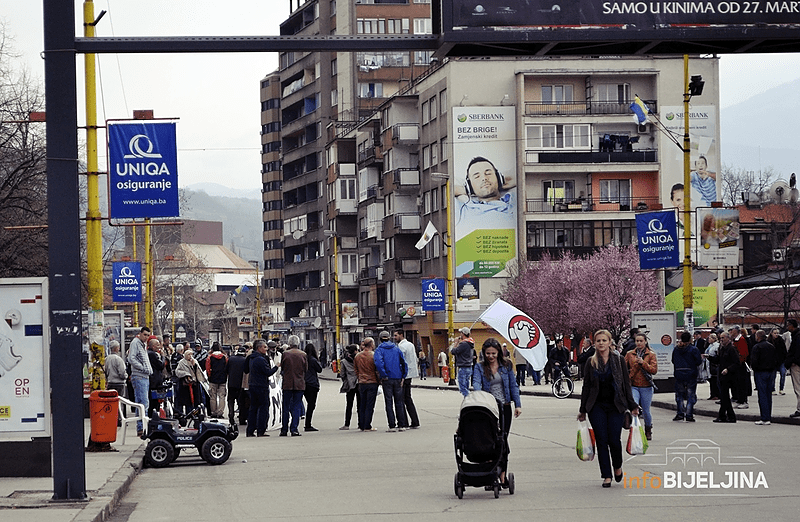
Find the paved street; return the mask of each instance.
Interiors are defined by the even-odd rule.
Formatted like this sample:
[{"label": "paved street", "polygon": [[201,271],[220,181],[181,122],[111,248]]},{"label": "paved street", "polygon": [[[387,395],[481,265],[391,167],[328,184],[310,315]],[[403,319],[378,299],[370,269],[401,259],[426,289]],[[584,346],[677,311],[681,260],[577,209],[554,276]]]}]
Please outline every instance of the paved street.
[{"label": "paved street", "polygon": [[[371,518],[476,521],[500,515],[509,520],[538,519],[561,516],[571,519],[599,514],[598,508],[614,507],[615,517],[671,521],[677,519],[753,520],[754,514],[765,520],[795,520],[798,501],[796,450],[797,426],[788,425],[756,426],[749,422],[713,424],[710,417],[700,417],[695,424],[672,422],[673,410],[654,409],[654,440],[646,457],[628,457],[624,467],[627,476],[658,475],[663,487],[642,489],[615,484],[610,490],[601,488],[597,462],[580,463],[574,451],[577,400],[523,396],[523,416],[512,423],[510,470],[515,473],[517,490],[512,497],[505,490],[498,499],[482,489],[468,488],[462,501],[454,497],[453,478],[456,468],[452,443],[461,396],[453,390],[414,389],[414,395],[423,428],[400,433],[385,433],[386,423],[381,396],[375,417],[377,432],[341,431],[345,396],[338,393],[339,382],[323,381],[314,424],[321,431],[300,437],[238,438],[230,462],[213,468],[197,458],[183,457],[167,469],[143,469],[111,520],[137,522],[168,520],[239,520],[267,518],[273,520],[346,520]],[[728,484],[725,472],[754,477],[760,488],[664,488],[667,475],[682,472],[682,483],[698,475],[686,472],[714,472],[698,476],[713,485]],[[705,455],[704,468],[691,459],[698,452]],[[672,459],[686,459],[666,462],[668,446]],[[687,439],[697,439],[695,448]]]}]

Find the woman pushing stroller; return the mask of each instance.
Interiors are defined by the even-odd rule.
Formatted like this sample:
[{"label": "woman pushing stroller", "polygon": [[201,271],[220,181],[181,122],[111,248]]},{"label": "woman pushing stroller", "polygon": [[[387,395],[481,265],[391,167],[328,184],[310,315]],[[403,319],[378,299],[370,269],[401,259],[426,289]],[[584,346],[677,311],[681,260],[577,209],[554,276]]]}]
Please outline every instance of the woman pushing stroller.
[{"label": "woman pushing stroller", "polygon": [[508,465],[508,436],[512,419],[512,401],[514,405],[513,417],[519,417],[522,412],[519,389],[511,362],[505,358],[499,342],[493,338],[489,338],[482,344],[482,361],[474,365],[472,379],[472,386],[474,390],[480,390],[491,393],[497,401],[502,411],[504,447],[500,463],[500,480],[504,487],[508,486],[506,479],[506,473]]}]

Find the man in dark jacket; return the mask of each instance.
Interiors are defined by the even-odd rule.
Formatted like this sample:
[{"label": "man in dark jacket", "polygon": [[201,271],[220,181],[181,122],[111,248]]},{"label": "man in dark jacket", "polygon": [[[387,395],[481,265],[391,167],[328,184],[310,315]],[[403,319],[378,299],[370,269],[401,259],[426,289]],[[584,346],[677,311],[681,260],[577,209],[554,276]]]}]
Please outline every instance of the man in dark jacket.
[{"label": "man in dark jacket", "polygon": [[758,401],[760,413],[760,419],[754,423],[757,425],[771,425],[772,393],[775,381],[774,375],[778,364],[777,350],[767,339],[766,333],[763,329],[755,331],[756,343],[751,349],[750,354],[750,359],[754,375],[755,383],[758,395]]},{"label": "man in dark jacket", "polygon": [[800,331],[797,320],[793,319],[787,320],[787,328],[791,334],[791,341],[784,364],[790,374],[794,391],[797,399],[796,407],[796,411],[790,415],[791,419],[800,417]]},{"label": "man in dark jacket", "polygon": [[161,354],[161,343],[157,336],[152,336],[148,339],[147,346],[147,354],[150,365],[153,371],[149,377],[149,395],[148,416],[159,416],[159,404],[158,399],[153,398],[153,391],[158,389],[163,385],[164,377],[163,373],[164,367],[164,360]]},{"label": "man in dark jacket", "polygon": [[205,369],[208,377],[210,401],[210,416],[213,418],[223,418],[227,392],[227,376],[226,372],[227,358],[219,343],[215,342],[212,346],[211,351],[205,362]]},{"label": "man in dark jacket", "polygon": [[239,424],[243,425],[247,423],[248,410],[245,406],[244,395],[242,384],[243,380],[246,361],[244,353],[239,346],[236,350],[228,359],[226,367],[228,393],[227,398],[229,419],[230,425],[236,425],[234,417],[235,407],[238,403],[238,414]]},{"label": "man in dark jacket", "polygon": [[402,351],[391,341],[389,332],[384,330],[380,332],[379,336],[381,343],[375,351],[374,358],[375,367],[382,385],[388,424],[388,432],[404,431],[408,428],[404,402],[404,396],[402,384],[407,375],[407,366]]},{"label": "man in dark jacket", "polygon": [[261,437],[268,436],[266,432],[269,415],[269,377],[277,371],[278,367],[273,367],[266,356],[267,346],[263,339],[259,339],[254,342],[254,349],[252,355],[249,359],[249,376],[250,404],[246,433],[247,437],[257,436]]},{"label": "man in dark jacket", "polygon": [[[280,436],[287,436],[287,432],[291,430],[291,436],[300,436],[298,429],[301,413],[302,400],[306,385],[305,376],[308,366],[307,356],[300,348],[300,338],[296,335],[290,335],[287,341],[289,348],[282,354],[281,366],[283,381],[282,389],[283,395],[282,426]],[[252,394],[252,379],[251,381],[251,396]],[[291,425],[289,424],[291,415]]]},{"label": "man in dark jacket", "polygon": [[469,390],[472,373],[474,350],[474,342],[471,338],[469,328],[464,327],[459,330],[460,338],[458,344],[450,350],[451,354],[455,357],[455,364],[457,368],[457,379],[460,393],[465,396],[469,395]]},{"label": "man in dark jacket", "polygon": [[680,421],[694,422],[693,409],[697,399],[696,394],[698,371],[698,366],[702,360],[699,352],[695,346],[691,344],[692,336],[689,332],[683,331],[672,354],[672,362],[674,370],[675,384],[675,395],[677,406],[677,413],[673,420]]}]

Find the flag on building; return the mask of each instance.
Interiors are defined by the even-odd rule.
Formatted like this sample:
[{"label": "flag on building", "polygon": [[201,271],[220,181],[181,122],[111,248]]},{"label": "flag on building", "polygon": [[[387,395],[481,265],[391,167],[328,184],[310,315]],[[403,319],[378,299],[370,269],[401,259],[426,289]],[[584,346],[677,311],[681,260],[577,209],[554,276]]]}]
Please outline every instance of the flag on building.
[{"label": "flag on building", "polygon": [[636,95],[634,101],[630,104],[630,108],[634,114],[634,118],[639,125],[645,125],[648,121],[648,115],[650,111],[649,107]]},{"label": "flag on building", "polygon": [[547,361],[547,345],[545,336],[537,324],[528,315],[501,299],[497,299],[482,313],[479,319],[493,328],[515,347],[515,353],[523,356],[531,365],[536,372],[543,369]]},{"label": "flag on building", "polygon": [[438,232],[438,231],[430,220],[422,236],[415,246],[419,250],[425,247],[433,238]]},{"label": "flag on building", "polygon": [[245,284],[242,284],[234,290],[232,294],[234,295],[238,295],[244,292],[245,292],[249,291],[249,287]]}]

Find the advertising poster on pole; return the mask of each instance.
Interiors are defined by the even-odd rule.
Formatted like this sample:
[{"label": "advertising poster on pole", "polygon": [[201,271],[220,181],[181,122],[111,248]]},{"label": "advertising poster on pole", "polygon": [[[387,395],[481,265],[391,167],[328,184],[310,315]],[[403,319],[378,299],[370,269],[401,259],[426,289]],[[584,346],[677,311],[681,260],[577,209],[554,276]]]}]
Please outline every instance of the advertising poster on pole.
[{"label": "advertising poster on pole", "polygon": [[[721,185],[717,114],[717,107],[694,105],[689,110],[690,144],[690,163],[691,167],[689,192],[692,212],[701,207],[710,207],[713,202],[721,200]],[[686,190],[683,177],[684,154],[679,147],[672,147],[672,156],[664,156],[665,163],[670,164],[662,184],[662,201],[676,208],[679,241],[680,259],[684,259],[684,218],[683,213]],[[718,273],[712,270],[696,268],[692,270],[694,326],[699,327],[708,324],[718,316]],[[677,327],[684,327],[683,308],[683,269],[667,270],[665,274],[665,309],[677,312]],[[661,121],[667,130],[680,137],[684,132],[684,109],[682,105],[660,107]],[[697,263],[699,237],[692,238],[692,261]],[[691,222],[687,225],[692,232],[696,231],[697,215],[692,213]]]},{"label": "advertising poster on pole", "polygon": [[710,208],[698,208],[697,213],[697,221],[698,229],[695,236],[699,238],[698,255],[698,264],[710,268],[720,268],[737,266],[739,262],[739,251],[740,225],[738,209]]},{"label": "advertising poster on pole", "polygon": [[109,122],[108,131],[110,218],[115,219],[167,217],[179,217],[176,129],[175,122],[145,123],[137,120],[136,122]]},{"label": "advertising poster on pole", "polygon": [[655,379],[665,379],[673,376],[672,353],[675,346],[675,337],[677,329],[675,312],[642,311],[631,313],[631,328],[637,328],[648,337],[649,346],[656,354],[658,369]]},{"label": "advertising poster on pole", "polygon": [[0,321],[0,439],[18,439],[46,436],[50,436],[51,424],[50,408],[48,290],[46,278],[9,278],[0,280],[0,312],[4,320]]},{"label": "advertising poster on pole", "polygon": [[515,107],[455,107],[453,118],[454,212],[456,277],[508,277],[507,264],[516,257],[517,201]]}]

